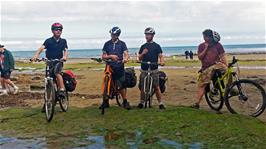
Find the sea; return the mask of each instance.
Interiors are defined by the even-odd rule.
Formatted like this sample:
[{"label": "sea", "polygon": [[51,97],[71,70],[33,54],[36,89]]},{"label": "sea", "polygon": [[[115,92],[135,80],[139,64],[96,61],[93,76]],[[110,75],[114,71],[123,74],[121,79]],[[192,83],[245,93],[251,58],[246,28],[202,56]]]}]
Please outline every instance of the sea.
[{"label": "sea", "polygon": [[[262,53],[266,54],[266,44],[238,44],[234,45],[223,45],[226,53]],[[100,57],[102,53],[102,49],[69,49],[69,58],[96,58]],[[162,47],[163,52],[165,56],[182,55],[187,51],[191,51],[196,54],[197,52],[197,46],[173,46],[169,47]],[[14,49],[12,50],[13,56],[17,59],[25,59],[30,58],[34,55],[35,51],[31,50],[22,50],[24,51]],[[139,48],[129,48],[129,53],[131,56],[136,54],[139,50]],[[42,58],[44,55],[44,51],[41,56]]]}]

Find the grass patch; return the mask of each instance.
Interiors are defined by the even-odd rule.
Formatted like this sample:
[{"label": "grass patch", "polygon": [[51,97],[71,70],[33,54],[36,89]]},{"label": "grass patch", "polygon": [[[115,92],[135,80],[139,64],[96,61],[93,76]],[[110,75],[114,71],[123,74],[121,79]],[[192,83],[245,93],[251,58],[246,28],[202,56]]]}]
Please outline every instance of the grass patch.
[{"label": "grass patch", "polygon": [[[265,146],[266,124],[255,118],[240,115],[224,114],[220,115],[201,110],[195,110],[190,108],[169,106],[166,111],[161,111],[156,108],[139,110],[134,109],[129,111],[116,107],[112,107],[106,111],[106,115],[101,115],[97,106],[85,108],[78,108],[72,107],[68,112],[64,113],[58,110],[54,118],[50,124],[46,122],[44,114],[40,113],[40,109],[35,108],[31,109],[14,108],[0,111],[0,132],[2,135],[21,136],[44,136],[49,140],[55,140],[57,145],[68,147],[80,146],[86,137],[90,135],[99,135],[105,137],[105,145],[127,148],[127,140],[132,139],[139,143],[137,147],[144,148],[161,148],[166,146],[160,143],[160,140],[165,139],[172,140],[185,146],[197,142],[201,143],[202,147],[213,148],[262,148]],[[48,146],[52,144],[48,142]],[[141,135],[137,136],[138,132]],[[66,140],[73,140],[70,142]]]}]

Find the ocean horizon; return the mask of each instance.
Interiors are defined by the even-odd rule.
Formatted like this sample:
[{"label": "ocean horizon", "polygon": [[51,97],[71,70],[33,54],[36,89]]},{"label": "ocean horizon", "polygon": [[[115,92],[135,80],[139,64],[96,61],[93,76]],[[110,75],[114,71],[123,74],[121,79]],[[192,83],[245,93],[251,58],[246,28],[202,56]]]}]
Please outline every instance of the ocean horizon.
[{"label": "ocean horizon", "polygon": [[[228,53],[266,53],[266,44],[262,43],[260,44],[240,44],[224,45],[225,52]],[[102,49],[71,49],[70,47],[69,52],[69,58],[87,58],[100,57],[102,53]],[[162,47],[164,55],[167,56],[178,55],[182,55],[187,51],[192,51],[193,53],[197,53],[197,46],[165,46],[167,47]],[[24,59],[31,58],[35,52],[35,50],[18,50],[14,49],[12,50],[11,50],[13,54],[16,59]],[[139,48],[128,48],[129,52],[130,55],[134,55],[138,52]],[[40,57],[43,57],[45,52],[43,52]]]}]

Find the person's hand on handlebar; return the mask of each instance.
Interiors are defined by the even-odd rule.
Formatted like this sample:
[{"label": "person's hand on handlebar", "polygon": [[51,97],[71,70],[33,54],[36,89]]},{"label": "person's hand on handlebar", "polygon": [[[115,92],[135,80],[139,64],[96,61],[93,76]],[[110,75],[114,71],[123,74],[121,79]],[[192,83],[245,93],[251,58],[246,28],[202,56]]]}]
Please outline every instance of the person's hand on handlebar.
[{"label": "person's hand on handlebar", "polygon": [[127,63],[128,61],[128,59],[123,59],[122,63]]},{"label": "person's hand on handlebar", "polygon": [[163,66],[166,64],[163,62],[159,62],[158,65]]},{"label": "person's hand on handlebar", "polygon": [[67,58],[66,56],[62,56],[64,57],[59,60],[64,62],[68,59]]},{"label": "person's hand on handlebar", "polygon": [[38,55],[34,55],[30,60],[31,61],[35,61],[33,62],[37,61],[37,60],[39,56]]}]

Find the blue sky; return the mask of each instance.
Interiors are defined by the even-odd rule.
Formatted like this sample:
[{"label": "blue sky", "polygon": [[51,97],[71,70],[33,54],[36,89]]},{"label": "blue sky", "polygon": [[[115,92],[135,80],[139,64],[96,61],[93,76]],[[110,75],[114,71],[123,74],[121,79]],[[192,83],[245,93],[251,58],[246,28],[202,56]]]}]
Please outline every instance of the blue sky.
[{"label": "blue sky", "polygon": [[129,47],[139,47],[144,41],[143,30],[149,26],[154,27],[156,31],[156,35],[155,40],[165,46],[198,45],[202,40],[201,32],[207,28],[213,29],[220,33],[224,44],[265,43],[265,27],[266,5],[265,1],[197,1],[192,1],[98,1],[17,1],[1,1],[1,35],[0,42],[12,48],[19,49],[35,49],[42,43],[44,39],[51,36],[50,25],[54,22],[61,22],[64,26],[63,37],[67,39],[70,47],[75,49],[80,48],[101,48],[105,41],[109,39],[109,29],[113,26],[119,26],[122,30],[121,39],[125,41]]}]

